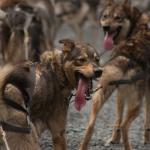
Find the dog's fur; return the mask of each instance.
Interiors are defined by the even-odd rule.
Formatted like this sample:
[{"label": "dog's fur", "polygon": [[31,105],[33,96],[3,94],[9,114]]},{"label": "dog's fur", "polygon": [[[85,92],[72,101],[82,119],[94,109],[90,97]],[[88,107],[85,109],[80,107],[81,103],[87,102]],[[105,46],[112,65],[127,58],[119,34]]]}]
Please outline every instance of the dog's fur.
[{"label": "dog's fur", "polygon": [[[93,106],[90,118],[88,127],[86,131],[86,135],[80,149],[83,150],[87,149],[88,143],[92,135],[94,126],[96,119],[97,114],[112,92],[112,88],[116,90],[116,87],[109,87],[108,84],[111,80],[117,80],[121,78],[127,78],[133,76],[137,71],[135,66],[132,70],[127,70],[126,74],[124,71],[125,64],[128,64],[127,58],[129,58],[139,64],[140,64],[140,71],[143,67],[143,63],[146,67],[149,59],[149,52],[147,52],[149,48],[149,33],[148,28],[147,22],[148,24],[148,18],[145,14],[141,14],[136,8],[130,6],[129,2],[125,1],[123,5],[121,4],[117,4],[112,1],[108,1],[107,5],[102,12],[100,21],[103,28],[104,28],[104,32],[113,33],[117,32],[117,36],[113,38],[117,48],[114,49],[114,55],[121,56],[127,56],[122,58],[117,57],[104,67],[104,71],[100,79],[99,83],[101,86],[103,88],[96,92],[93,98]],[[118,97],[117,98],[117,117],[112,137],[109,141],[111,143],[119,143],[121,136],[121,130],[125,149],[130,150],[131,146],[128,139],[128,130],[132,121],[137,117],[140,108],[144,93],[144,87],[145,89],[146,102],[145,129],[145,143],[150,143],[150,135],[148,130],[150,126],[150,122],[149,117],[150,113],[148,109],[149,103],[148,97],[148,93],[149,87],[144,85],[145,84],[143,81],[139,81],[135,84],[133,84],[119,87]],[[128,108],[124,120],[123,120],[124,98],[126,102]],[[123,65],[117,60],[120,59],[126,63]],[[118,32],[117,28],[120,28]],[[139,46],[141,50],[139,52]],[[143,46],[146,45],[146,47]]]},{"label": "dog's fur", "polygon": [[45,0],[43,1],[39,0],[35,2],[34,0],[29,1],[27,0],[9,1],[5,0],[0,3],[0,7],[4,10],[7,15],[1,23],[0,27],[1,31],[2,46],[0,48],[2,52],[5,61],[8,62],[15,62],[20,61],[25,59],[29,59],[35,61],[39,61],[40,54],[44,51],[47,50],[51,50],[53,41],[53,29],[52,25],[55,21],[54,20],[53,8],[51,3],[49,0]]},{"label": "dog's fur", "polygon": [[[1,108],[0,111],[1,121],[6,121],[4,122],[9,123],[16,124],[16,126],[28,127],[27,126],[26,114],[15,109],[9,106],[5,103],[5,98],[8,97],[12,98],[13,101],[24,107],[25,107],[25,102],[24,104],[23,96],[20,90],[22,89],[27,90],[27,89],[31,92],[31,94],[34,89],[35,73],[35,67],[31,65],[33,64],[31,63],[26,63],[24,64],[15,66],[11,65],[7,65],[1,68],[0,83],[1,93],[0,104]],[[26,134],[24,135],[21,133],[15,134],[18,135],[14,138],[15,133],[11,132],[6,132],[6,138],[10,149],[21,149],[23,148],[22,146],[24,142],[24,149],[30,149],[37,150],[39,149],[38,141],[37,137],[36,132],[33,125],[31,124],[32,129],[30,134]],[[17,90],[17,95],[15,95],[16,93]]]},{"label": "dog's fur", "polygon": [[[54,149],[57,150],[65,150],[66,148],[65,133],[65,129],[67,117],[67,112],[69,104],[68,98],[74,88],[78,85],[78,81],[76,77],[77,73],[81,74],[88,79],[94,78],[97,73],[100,75],[101,71],[99,67],[99,57],[97,53],[93,47],[88,44],[84,44],[76,43],[70,40],[60,40],[64,45],[62,50],[48,51],[44,53],[41,57],[41,63],[36,68],[36,76],[35,85],[31,107],[31,118],[36,130],[39,137],[45,129],[49,129],[51,132],[53,141]],[[18,149],[33,150],[33,148],[30,144],[32,143],[27,144],[31,147],[26,148],[27,140],[30,140],[30,135],[18,134],[14,133],[10,133],[6,136],[8,136],[8,141],[10,148],[14,149]],[[14,90],[10,86],[9,92],[5,92],[7,94],[15,99],[16,95],[17,95],[18,91]],[[17,120],[23,124],[22,120],[22,115],[21,118]],[[32,144],[36,146],[34,142]],[[16,121],[15,119],[11,121]]]}]

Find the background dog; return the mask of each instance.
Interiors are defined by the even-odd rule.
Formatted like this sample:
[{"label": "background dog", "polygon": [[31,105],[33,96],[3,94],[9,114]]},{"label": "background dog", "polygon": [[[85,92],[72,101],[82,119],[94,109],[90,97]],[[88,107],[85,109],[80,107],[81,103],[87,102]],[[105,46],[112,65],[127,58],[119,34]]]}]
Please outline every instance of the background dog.
[{"label": "background dog", "polygon": [[32,1],[10,1],[4,0],[6,1],[1,2],[1,7],[6,15],[5,16],[1,22],[1,35],[2,43],[1,41],[2,46],[0,48],[2,52],[4,60],[4,61],[8,62],[15,62],[23,60],[28,60],[29,59],[35,61],[39,61],[40,54],[44,51],[46,50],[50,50],[53,46],[53,34],[54,28],[53,23],[55,22],[54,19],[53,8],[51,2],[48,0],[41,1],[41,0],[35,2],[34,0]]},{"label": "background dog", "polygon": [[[138,31],[141,32],[146,32],[142,30],[145,30],[145,28],[147,33],[147,30],[149,20],[148,17],[144,14],[141,15],[140,11],[136,8],[135,7],[131,7],[131,5],[129,2],[125,1],[125,5],[122,5],[114,3],[112,4],[111,0],[110,2],[109,0],[104,10],[102,11],[101,16],[100,23],[104,31],[105,36],[104,41],[104,47],[109,49],[110,47],[110,51],[114,46],[118,47],[118,45],[125,40],[125,41],[131,37],[132,37],[133,34]],[[118,143],[120,140],[120,133],[118,132],[120,124],[121,124],[122,117],[117,117],[116,120],[112,137],[108,141],[108,143]],[[121,116],[117,114],[122,114],[120,111],[123,109],[119,109],[123,107],[120,100],[123,98],[116,98],[119,100],[116,104],[118,104],[117,108],[120,110],[116,112],[117,116]],[[145,143],[148,143],[149,139],[148,140],[145,136]],[[145,120],[149,119],[146,116]],[[121,48],[122,51],[125,48]],[[115,47],[114,50],[116,50]],[[123,94],[118,94],[121,95]],[[144,121],[147,122],[149,121]],[[147,126],[149,125],[144,125]],[[114,18],[113,16],[114,14]]]}]

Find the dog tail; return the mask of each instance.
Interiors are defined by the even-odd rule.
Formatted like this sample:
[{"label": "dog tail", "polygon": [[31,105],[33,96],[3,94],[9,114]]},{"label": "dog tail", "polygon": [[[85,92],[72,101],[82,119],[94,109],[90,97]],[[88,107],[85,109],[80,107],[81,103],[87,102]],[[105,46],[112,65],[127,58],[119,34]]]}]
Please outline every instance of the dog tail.
[{"label": "dog tail", "polygon": [[1,68],[0,69],[0,96],[3,100],[4,98],[4,92],[7,85],[7,84],[11,84],[18,88],[21,92],[28,88],[34,87],[34,79],[35,79],[33,70],[29,65],[25,64],[23,65],[19,65],[15,66],[11,65],[7,65]]}]

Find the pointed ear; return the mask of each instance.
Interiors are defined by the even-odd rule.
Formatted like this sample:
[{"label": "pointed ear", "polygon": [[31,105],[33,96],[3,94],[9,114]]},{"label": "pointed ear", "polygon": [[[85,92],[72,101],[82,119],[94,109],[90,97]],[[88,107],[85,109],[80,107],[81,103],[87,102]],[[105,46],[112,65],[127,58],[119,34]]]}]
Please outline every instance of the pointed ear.
[{"label": "pointed ear", "polygon": [[62,44],[63,44],[63,52],[66,53],[70,52],[75,46],[75,42],[73,40],[69,39],[63,39],[58,42]]}]

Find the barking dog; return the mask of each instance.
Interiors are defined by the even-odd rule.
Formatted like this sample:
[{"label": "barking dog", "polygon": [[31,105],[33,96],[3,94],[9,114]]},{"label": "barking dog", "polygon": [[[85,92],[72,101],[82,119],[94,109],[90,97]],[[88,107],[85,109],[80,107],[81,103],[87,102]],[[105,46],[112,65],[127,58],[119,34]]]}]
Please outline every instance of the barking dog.
[{"label": "barking dog", "polygon": [[[140,71],[144,70],[143,63],[147,69],[147,65],[149,57],[149,42],[148,17],[144,14],[143,14],[137,9],[131,6],[128,1],[125,1],[124,4],[117,4],[112,1],[108,1],[108,2],[105,8],[102,12],[100,22],[104,30],[105,37],[104,40],[104,46],[106,50],[114,50],[115,55],[120,57],[116,57],[109,63],[104,68],[104,72],[103,72],[99,82],[102,88],[96,92],[93,98],[93,106],[88,127],[86,131],[86,135],[84,139],[80,149],[83,150],[87,149],[88,143],[92,135],[94,126],[96,119],[97,114],[110,95],[115,87],[108,87],[110,81],[124,79],[130,77],[130,78],[135,75]],[[138,81],[134,84],[119,87],[118,97],[117,112],[117,119],[115,125],[115,129],[112,137],[109,142],[116,143],[120,143],[121,131],[122,135],[124,144],[126,150],[130,150],[131,146],[128,139],[128,130],[132,121],[137,117],[141,104],[144,93],[144,89],[145,83],[142,81]],[[149,116],[150,113],[147,107],[149,106],[148,93],[149,88],[146,85],[146,93],[145,91],[146,99],[146,105],[145,110],[146,108],[145,123],[145,143],[148,143],[150,140],[150,135],[148,130],[150,125]],[[139,66],[137,70],[136,64],[130,71],[129,67],[125,72],[124,69],[129,65],[131,60],[136,62]],[[128,110],[123,121],[123,117],[124,100],[126,98]],[[143,46],[146,45],[146,47]]]},{"label": "barking dog", "polygon": [[[49,51],[44,53],[41,57],[41,63],[36,68],[36,75],[35,86],[31,104],[31,115],[32,121],[36,129],[38,136],[40,136],[45,129],[49,129],[51,131],[54,147],[55,150],[66,150],[66,143],[64,133],[65,135],[65,130],[67,115],[67,111],[69,104],[69,100],[68,98],[74,88],[77,88],[77,91],[75,101],[75,107],[79,110],[85,105],[86,99],[86,95],[89,96],[89,91],[91,87],[91,80],[100,76],[102,71],[99,66],[99,57],[97,53],[93,47],[88,44],[83,44],[77,43],[71,40],[62,40],[59,42],[63,44],[62,50]],[[14,133],[14,134],[9,136],[8,142],[11,148],[16,149],[15,145],[22,147],[23,150],[25,142],[20,142],[23,144],[21,145],[14,139],[18,139],[18,135]],[[17,95],[17,91],[12,92],[8,92],[8,95],[12,96]],[[27,136],[21,135],[24,141],[29,140]],[[28,146],[28,150],[33,150],[34,149]],[[12,136],[13,137],[13,143],[11,140]]]}]

